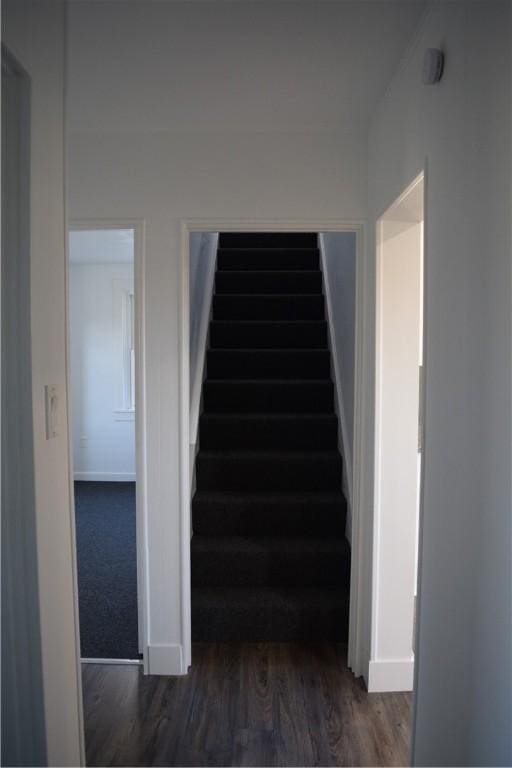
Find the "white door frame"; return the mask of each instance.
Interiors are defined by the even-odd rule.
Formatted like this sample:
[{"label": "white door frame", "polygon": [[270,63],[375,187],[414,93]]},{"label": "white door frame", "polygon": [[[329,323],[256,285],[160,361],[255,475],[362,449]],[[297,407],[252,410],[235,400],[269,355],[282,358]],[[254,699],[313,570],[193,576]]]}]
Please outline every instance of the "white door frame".
[{"label": "white door frame", "polygon": [[[375,264],[375,365],[374,405],[375,409],[374,428],[374,501],[373,534],[371,630],[371,655],[368,684],[370,692],[408,691],[413,689],[414,668],[413,621],[411,616],[410,637],[404,629],[399,652],[397,649],[392,658],[381,657],[379,625],[383,618],[380,596],[381,586],[379,581],[382,556],[381,531],[388,530],[389,522],[385,528],[382,522],[383,510],[382,489],[386,475],[382,472],[383,453],[382,442],[389,434],[382,427],[383,404],[383,332],[383,297],[385,289],[383,271],[389,245],[384,236],[384,224],[400,224],[401,231],[415,229],[418,233],[418,253],[413,251],[411,258],[420,260],[420,271],[418,297],[419,332],[421,336],[420,350],[423,344],[425,332],[423,318],[423,299],[425,266],[423,241],[425,208],[425,174],[423,169],[407,186],[376,221]],[[423,423],[423,403],[421,397],[423,388],[419,381],[417,393],[418,399],[416,417],[416,427]],[[420,464],[419,491],[421,500],[423,466]],[[423,428],[418,436],[422,442],[418,449],[419,453],[423,453]],[[411,651],[406,654],[405,643],[411,640]],[[407,552],[411,543],[410,534],[405,539]],[[417,546],[417,532],[412,546]]]},{"label": "white door frame", "polygon": [[364,220],[278,219],[194,219],[181,219],[181,258],[179,350],[180,412],[179,422],[180,426],[180,538],[181,560],[181,609],[183,661],[186,669],[191,663],[191,573],[190,550],[191,528],[189,428],[189,269],[190,233],[199,232],[354,232],[356,236],[355,358],[355,424],[353,478],[354,498],[353,502],[351,580],[348,657],[349,665],[357,676],[363,673],[365,614],[366,607],[361,586],[365,578],[365,530],[361,523],[365,498],[361,492],[360,474],[362,450],[361,441],[364,414],[361,400],[362,396],[364,335],[365,328],[364,299],[365,271],[364,264],[366,224]]},{"label": "white door frame", "polygon": [[30,147],[31,131],[31,81],[28,73],[6,47],[1,45],[2,79],[2,218],[0,280],[0,304],[2,319],[1,364],[2,436],[1,442],[2,568],[2,691],[8,703],[2,736],[2,755],[5,761],[13,764],[45,764],[48,759],[46,720],[48,707],[43,688],[43,659],[44,651],[40,617],[33,408],[31,310],[31,238],[32,224],[30,215],[31,175]]},{"label": "white door frame", "polygon": [[[147,609],[149,602],[147,591],[148,587],[147,512],[146,408],[145,369],[145,221],[141,219],[76,219],[68,222],[66,245],[67,250],[66,269],[66,318],[67,382],[68,392],[71,392],[70,373],[70,356],[69,271],[69,232],[89,230],[113,230],[132,229],[134,233],[134,287],[135,309],[135,385],[136,399],[135,422],[136,486],[136,522],[138,629],[139,652],[143,655],[143,672],[148,673],[148,620]],[[73,444],[71,411],[68,415],[69,433],[70,491],[70,507],[74,532]],[[75,610],[78,617],[78,590],[75,584]],[[68,408],[71,409],[71,397],[68,397]],[[73,548],[76,553],[76,541],[73,541]],[[81,676],[80,660],[79,662],[79,675]]]}]

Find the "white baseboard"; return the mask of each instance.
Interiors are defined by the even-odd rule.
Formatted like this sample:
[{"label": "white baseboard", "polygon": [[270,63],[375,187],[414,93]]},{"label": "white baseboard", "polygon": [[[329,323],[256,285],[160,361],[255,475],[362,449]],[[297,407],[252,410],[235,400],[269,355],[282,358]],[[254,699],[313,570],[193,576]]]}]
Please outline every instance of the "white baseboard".
[{"label": "white baseboard", "polygon": [[87,481],[110,482],[136,482],[136,473],[114,473],[92,472],[74,472],[74,481]]},{"label": "white baseboard", "polygon": [[376,660],[370,660],[368,679],[368,692],[372,693],[383,692],[405,692],[413,690],[414,676],[414,656],[404,659]]},{"label": "white baseboard", "polygon": [[181,644],[171,644],[167,645],[161,644],[148,645],[147,652],[148,667],[147,673],[151,675],[155,675],[178,676],[187,674],[189,669],[184,666],[183,650]]},{"label": "white baseboard", "polygon": [[143,666],[143,660],[125,659],[119,659],[97,658],[81,658],[80,661],[83,664],[92,664],[115,665],[122,665]]}]

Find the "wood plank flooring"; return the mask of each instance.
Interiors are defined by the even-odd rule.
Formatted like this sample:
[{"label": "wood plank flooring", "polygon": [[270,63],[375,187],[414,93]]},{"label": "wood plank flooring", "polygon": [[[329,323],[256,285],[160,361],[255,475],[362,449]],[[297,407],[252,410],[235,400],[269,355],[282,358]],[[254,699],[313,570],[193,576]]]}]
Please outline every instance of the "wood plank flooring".
[{"label": "wood plank flooring", "polygon": [[407,694],[368,694],[361,680],[356,680],[346,666],[346,647],[333,644],[306,645],[277,643],[231,644],[194,644],[192,668],[188,676],[171,678],[144,676],[140,667],[113,665],[83,665],[83,672],[87,765],[94,766],[399,766],[409,764],[411,696]]}]

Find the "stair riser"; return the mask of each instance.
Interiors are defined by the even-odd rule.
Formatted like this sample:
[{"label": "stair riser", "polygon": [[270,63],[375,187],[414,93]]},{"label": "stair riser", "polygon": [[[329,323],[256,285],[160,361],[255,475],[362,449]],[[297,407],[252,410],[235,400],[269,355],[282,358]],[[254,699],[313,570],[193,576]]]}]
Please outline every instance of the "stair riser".
[{"label": "stair riser", "polygon": [[315,270],[319,268],[319,254],[318,249],[298,249],[219,249],[217,257],[217,269],[221,271],[264,270]]},{"label": "stair riser", "polygon": [[225,382],[207,381],[204,387],[203,402],[205,413],[327,413],[332,412],[334,406],[333,393],[333,385],[331,381],[321,382],[295,382],[291,385],[287,383],[269,382]]},{"label": "stair riser", "polygon": [[226,553],[222,551],[198,552],[192,551],[192,586],[206,586],[215,587],[235,585],[240,586],[338,586],[344,584],[349,577],[349,562],[336,553],[288,553],[284,544],[283,551],[279,553],[249,554],[243,551]]},{"label": "stair riser", "polygon": [[274,503],[263,506],[246,501],[218,504],[193,500],[193,525],[194,535],[202,536],[229,535],[249,536],[253,535],[266,536],[296,536],[308,534],[315,535],[344,535],[346,514],[345,504],[323,504],[315,503],[300,505]]},{"label": "stair riser", "polygon": [[221,233],[219,236],[219,248],[318,248],[318,236],[314,233],[261,233]]},{"label": "stair riser", "polygon": [[210,326],[210,347],[215,348],[258,348],[262,349],[283,348],[326,348],[327,342],[327,326],[325,322],[320,321],[308,323],[288,323],[273,322],[269,323],[251,322],[246,323],[228,322],[213,322]]},{"label": "stair riser", "polygon": [[323,295],[285,296],[269,295],[264,296],[244,295],[239,296],[235,295],[213,295],[213,320],[276,320],[293,321],[324,320],[325,316]]},{"label": "stair riser", "polygon": [[320,294],[322,290],[322,281],[321,272],[317,270],[312,272],[297,271],[279,272],[251,272],[245,271],[239,272],[217,271],[215,283],[216,294],[291,294],[295,293],[304,294]]},{"label": "stair riser", "polygon": [[293,419],[267,419],[263,416],[259,419],[238,417],[232,418],[211,418],[203,415],[200,422],[200,445],[202,449],[225,450],[279,450],[283,449],[292,450],[337,450],[337,418],[308,420]]},{"label": "stair riser", "polygon": [[192,590],[192,641],[197,642],[231,642],[346,642],[348,635],[348,605],[330,609],[315,605],[284,609],[280,606],[266,605],[264,601],[256,608],[245,606],[240,603],[236,605],[226,604],[219,600],[205,600],[200,597],[200,590]]},{"label": "stair riser", "polygon": [[207,373],[209,378],[220,379],[300,379],[304,380],[313,379],[328,379],[330,375],[330,359],[328,351],[319,350],[309,351],[275,351],[245,350],[237,351],[209,350],[207,354]]},{"label": "stair riser", "polygon": [[197,490],[248,491],[258,491],[262,489],[269,491],[289,491],[340,490],[342,466],[340,457],[336,455],[326,458],[318,456],[306,458],[289,453],[285,459],[278,460],[264,456],[247,457],[242,454],[231,456],[221,455],[205,455],[199,452],[196,463]]}]

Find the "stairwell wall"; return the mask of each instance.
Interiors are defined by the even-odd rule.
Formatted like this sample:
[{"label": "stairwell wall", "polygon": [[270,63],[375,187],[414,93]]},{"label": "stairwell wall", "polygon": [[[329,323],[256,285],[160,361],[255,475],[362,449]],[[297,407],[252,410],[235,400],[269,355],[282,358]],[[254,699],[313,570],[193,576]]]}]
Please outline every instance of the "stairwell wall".
[{"label": "stairwell wall", "polygon": [[198,418],[200,409],[201,389],[203,379],[205,355],[214,283],[218,238],[218,233],[205,233],[193,232],[190,236],[189,279],[189,298],[190,378],[190,439],[192,445],[197,442]]},{"label": "stairwell wall", "polygon": [[[71,135],[69,145],[71,218],[144,218],[146,226],[146,338],[148,539],[149,645],[157,650],[151,657],[160,659],[150,672],[181,673],[187,672],[186,631],[181,618],[181,558],[186,556],[180,545],[180,349],[182,221],[239,220],[250,230],[250,222],[317,221],[362,220],[366,214],[366,139],[363,133],[341,135],[327,132],[234,131],[230,124],[210,132],[207,124],[190,126],[189,131],[107,133],[101,131],[101,114],[97,114],[98,132]],[[168,24],[172,24],[173,3],[151,3],[152,15],[147,16],[147,3],[130,3],[131,12],[139,6],[147,25],[124,29],[120,15],[126,58],[134,52],[128,41],[133,38],[135,48],[152,49],[151,19],[153,14],[169,14]],[[73,51],[77,36],[91,33],[90,51],[97,45],[95,27],[83,27],[81,3],[71,4],[69,49]],[[86,11],[119,14],[119,3],[89,3]],[[187,65],[208,71],[208,63],[192,45]],[[112,64],[123,78],[123,63],[117,59]],[[74,83],[79,76],[70,62]],[[134,90],[146,88],[147,83],[139,83]],[[265,67],[264,57],[254,66]],[[233,34],[228,22],[229,40]],[[274,106],[268,103],[269,115]]]},{"label": "stairwell wall", "polygon": [[[511,728],[511,585],[510,562],[511,522],[511,422],[510,329],[511,317],[510,233],[511,190],[510,185],[510,6],[509,2],[434,3],[420,33],[376,113],[370,135],[369,160],[369,236],[374,239],[375,221],[426,164],[425,329],[426,396],[423,506],[420,548],[420,595],[416,668],[417,686],[413,760],[415,765],[509,765],[512,761]],[[439,86],[421,85],[422,56],[427,47],[442,47],[446,56],[445,74]],[[371,298],[375,289],[375,249],[372,241],[368,253],[366,290]]]},{"label": "stairwell wall", "polygon": [[351,232],[335,233],[324,232],[320,234],[320,246],[326,296],[334,370],[342,444],[342,452],[344,459],[343,477],[344,491],[348,501],[347,518],[347,539],[351,540],[353,489],[354,401],[355,358],[355,306],[356,284],[356,234]]}]

